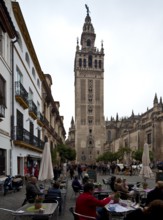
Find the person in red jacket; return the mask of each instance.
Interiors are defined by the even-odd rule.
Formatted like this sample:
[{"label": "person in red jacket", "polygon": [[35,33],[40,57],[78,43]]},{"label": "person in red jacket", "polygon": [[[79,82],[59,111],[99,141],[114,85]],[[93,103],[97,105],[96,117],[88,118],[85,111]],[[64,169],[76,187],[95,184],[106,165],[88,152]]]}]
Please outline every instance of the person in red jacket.
[{"label": "person in red jacket", "polygon": [[[94,187],[93,183],[86,183],[84,186],[84,192],[81,194],[79,196],[76,201],[76,205],[75,212],[79,214],[87,216],[96,217],[99,219],[99,216],[97,216],[97,211],[95,210],[99,207],[103,207],[111,201],[112,197],[110,196],[102,200],[99,200],[93,196]],[[79,220],[87,220],[87,218],[81,217],[80,216]]]}]

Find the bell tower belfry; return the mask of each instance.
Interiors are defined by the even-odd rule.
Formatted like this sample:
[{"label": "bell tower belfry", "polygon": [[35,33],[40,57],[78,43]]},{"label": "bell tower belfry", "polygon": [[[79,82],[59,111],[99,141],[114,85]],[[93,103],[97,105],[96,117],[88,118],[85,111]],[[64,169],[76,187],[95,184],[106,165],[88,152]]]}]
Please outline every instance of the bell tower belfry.
[{"label": "bell tower belfry", "polygon": [[94,163],[96,158],[103,153],[103,146],[105,142],[105,134],[104,111],[104,54],[103,43],[101,43],[101,49],[99,50],[95,47],[95,43],[96,35],[91,20],[89,9],[86,4],[87,13],[83,27],[83,30],[81,35],[80,46],[79,45],[79,40],[77,40],[74,68],[75,76],[75,134],[75,147],[77,154],[77,162],[84,163]]}]

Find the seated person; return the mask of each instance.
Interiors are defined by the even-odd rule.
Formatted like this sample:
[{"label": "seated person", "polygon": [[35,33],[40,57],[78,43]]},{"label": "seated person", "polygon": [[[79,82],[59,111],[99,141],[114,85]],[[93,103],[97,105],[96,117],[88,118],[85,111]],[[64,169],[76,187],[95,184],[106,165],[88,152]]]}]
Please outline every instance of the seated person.
[{"label": "seated person", "polygon": [[[103,207],[110,202],[112,198],[111,196],[106,198],[102,200],[99,200],[93,196],[94,188],[94,184],[92,183],[86,183],[84,186],[84,192],[81,194],[79,196],[76,201],[76,205],[75,212],[77,212],[79,214],[93,217],[97,217],[97,215],[99,220],[99,216],[97,214],[97,207]],[[104,211],[104,209],[102,210],[101,208],[100,213],[102,215],[103,215],[102,211]]]},{"label": "seated person", "polygon": [[120,191],[121,194],[122,192],[121,198],[124,199],[132,198],[136,200],[137,204],[138,203],[139,197],[134,190],[129,191],[128,189],[124,187],[123,183],[121,178],[117,178],[117,180],[115,182],[114,187],[116,191]]},{"label": "seated person", "polygon": [[83,188],[81,184],[78,179],[78,176],[75,176],[72,182],[72,188],[78,190],[82,190]]},{"label": "seated person", "polygon": [[59,212],[61,212],[62,208],[62,200],[60,186],[59,182],[54,182],[52,187],[50,188],[49,189],[45,197],[45,203],[46,201],[57,200],[59,203]]},{"label": "seated person", "polygon": [[163,200],[163,181],[157,181],[156,183],[156,187],[154,189],[149,192],[148,192],[147,196],[146,205],[148,206],[150,202],[156,199],[158,199]]},{"label": "seated person", "polygon": [[42,194],[40,190],[37,185],[37,178],[33,176],[31,177],[30,177],[26,187],[26,197],[22,205],[26,204],[26,202],[34,203],[32,202],[34,202],[37,195],[41,195]]},{"label": "seated person", "polygon": [[153,219],[162,220],[163,218],[163,201],[161,200],[153,200],[149,205],[149,206],[144,208],[143,210],[143,208],[139,208],[132,211],[133,212],[128,213],[124,219],[125,220],[136,220],[140,219],[147,220],[155,220]]},{"label": "seated person", "polygon": [[134,186],[134,184],[128,184],[126,179],[124,177],[123,180],[122,180],[124,188],[125,188],[129,191],[131,191]]}]

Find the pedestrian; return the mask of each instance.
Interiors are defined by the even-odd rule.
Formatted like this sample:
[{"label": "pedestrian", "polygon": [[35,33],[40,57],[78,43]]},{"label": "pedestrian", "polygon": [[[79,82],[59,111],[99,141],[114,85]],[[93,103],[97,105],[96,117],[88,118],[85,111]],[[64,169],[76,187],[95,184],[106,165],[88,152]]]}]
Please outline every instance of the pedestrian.
[{"label": "pedestrian", "polygon": [[83,178],[82,175],[83,170],[82,169],[81,165],[79,164],[77,168],[78,176],[79,180],[81,178],[82,179]]}]

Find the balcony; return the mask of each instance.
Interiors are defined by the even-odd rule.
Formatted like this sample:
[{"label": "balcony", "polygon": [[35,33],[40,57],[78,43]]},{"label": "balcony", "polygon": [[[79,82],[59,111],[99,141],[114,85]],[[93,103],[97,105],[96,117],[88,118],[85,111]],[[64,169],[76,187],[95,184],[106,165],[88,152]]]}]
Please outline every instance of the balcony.
[{"label": "balcony", "polygon": [[45,116],[44,119],[44,127],[49,127],[49,122]]},{"label": "balcony", "polygon": [[31,100],[28,101],[29,105],[29,115],[35,120],[37,117],[37,107],[33,101]]},{"label": "balcony", "polygon": [[0,118],[4,118],[5,116],[5,106],[2,104],[0,104]]},{"label": "balcony", "polygon": [[28,107],[28,94],[24,87],[23,86],[20,82],[15,82],[15,97],[17,102],[25,109],[29,108]]},{"label": "balcony", "polygon": [[44,117],[39,111],[37,114],[37,124],[42,127],[44,126]]},{"label": "balcony", "polygon": [[32,134],[28,131],[21,127],[16,126],[14,129],[14,144],[23,147],[30,149],[36,150],[37,151],[42,152],[44,146],[44,142],[40,139]]}]

